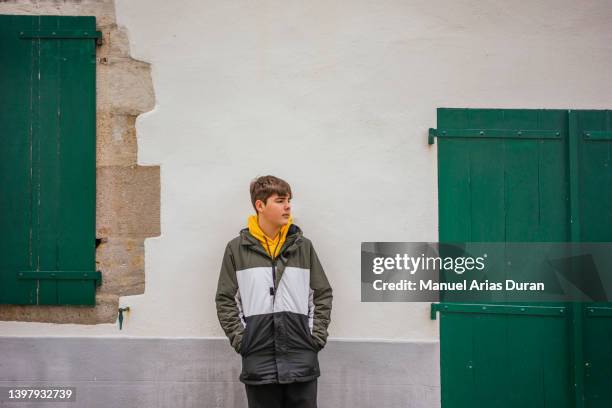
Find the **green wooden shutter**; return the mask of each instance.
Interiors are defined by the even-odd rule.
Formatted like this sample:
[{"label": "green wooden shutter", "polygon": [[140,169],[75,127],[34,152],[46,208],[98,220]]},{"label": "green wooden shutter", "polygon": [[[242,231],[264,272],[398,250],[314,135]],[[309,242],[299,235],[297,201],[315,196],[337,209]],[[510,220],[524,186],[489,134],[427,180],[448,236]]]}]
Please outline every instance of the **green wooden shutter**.
[{"label": "green wooden shutter", "polygon": [[0,304],[56,305],[60,304],[95,305],[95,286],[100,283],[100,273],[95,270],[95,97],[95,40],[100,34],[95,31],[95,17],[22,16],[2,15],[0,19],[0,90],[0,123],[1,129],[0,174],[3,190],[0,200]]},{"label": "green wooden shutter", "polygon": [[[438,136],[439,238],[441,242],[527,242],[612,241],[612,212],[611,115],[606,111],[473,109],[438,109],[438,130],[432,130],[431,136]],[[440,316],[442,408],[471,407],[612,407],[612,395],[609,385],[612,374],[612,312],[609,304],[521,304],[517,314],[505,304],[493,303],[465,304],[446,303],[437,306]]]}]

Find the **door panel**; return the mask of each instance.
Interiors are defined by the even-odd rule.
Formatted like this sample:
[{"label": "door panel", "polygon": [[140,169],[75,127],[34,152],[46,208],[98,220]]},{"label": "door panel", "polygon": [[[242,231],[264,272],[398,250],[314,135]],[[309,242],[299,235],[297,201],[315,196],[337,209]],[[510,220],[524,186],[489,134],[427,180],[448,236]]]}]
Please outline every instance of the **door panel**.
[{"label": "door panel", "polygon": [[[577,137],[578,163],[577,176],[580,196],[579,205],[579,228],[581,240],[587,242],[612,242],[612,111],[589,111],[574,111],[570,113],[570,122]],[[599,303],[597,304],[588,304],[583,309],[583,328],[584,334],[582,338],[584,375],[584,390],[585,406],[589,408],[605,408],[612,407],[612,303]]]}]

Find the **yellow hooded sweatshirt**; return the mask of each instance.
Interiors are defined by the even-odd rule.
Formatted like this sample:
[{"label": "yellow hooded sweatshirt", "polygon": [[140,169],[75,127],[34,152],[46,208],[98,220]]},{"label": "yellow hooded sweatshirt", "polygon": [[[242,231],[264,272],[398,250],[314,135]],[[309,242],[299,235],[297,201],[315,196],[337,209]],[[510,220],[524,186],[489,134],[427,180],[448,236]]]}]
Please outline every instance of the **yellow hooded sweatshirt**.
[{"label": "yellow hooded sweatshirt", "polygon": [[287,234],[293,220],[291,216],[290,216],[287,224],[281,227],[278,235],[274,238],[267,237],[258,224],[258,219],[257,215],[252,215],[248,217],[247,224],[249,232],[260,241],[263,247],[273,260],[278,255],[286,239]]}]

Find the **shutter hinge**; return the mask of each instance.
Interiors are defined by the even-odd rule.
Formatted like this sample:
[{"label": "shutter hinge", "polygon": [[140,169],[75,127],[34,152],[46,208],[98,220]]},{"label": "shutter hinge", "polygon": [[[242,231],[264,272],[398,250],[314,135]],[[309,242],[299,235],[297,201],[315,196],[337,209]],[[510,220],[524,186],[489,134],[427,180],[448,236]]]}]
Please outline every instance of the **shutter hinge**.
[{"label": "shutter hinge", "polygon": [[438,303],[431,303],[430,308],[430,319],[432,320],[436,320],[437,314],[437,313],[440,309],[441,305]]},{"label": "shutter hinge", "polygon": [[428,144],[431,145],[435,143],[435,138],[437,135],[437,129],[431,128],[429,128],[428,139]]}]

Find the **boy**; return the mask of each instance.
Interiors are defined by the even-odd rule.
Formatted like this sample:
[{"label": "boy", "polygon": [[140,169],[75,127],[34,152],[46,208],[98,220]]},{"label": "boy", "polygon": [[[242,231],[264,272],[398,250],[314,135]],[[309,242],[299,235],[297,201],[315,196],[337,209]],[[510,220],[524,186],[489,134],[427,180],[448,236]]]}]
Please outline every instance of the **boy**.
[{"label": "boy", "polygon": [[326,345],[332,305],[332,290],[310,240],[304,237],[300,228],[292,223],[290,202],[292,195],[288,182],[273,176],[262,176],[250,184],[251,201],[256,213],[248,218],[248,227],[240,231],[240,235],[227,244],[221,268],[216,296],[216,304],[219,321],[232,346],[242,357],[242,371],[239,378],[245,385],[249,408],[316,408],[317,382],[320,372],[317,354]]}]

